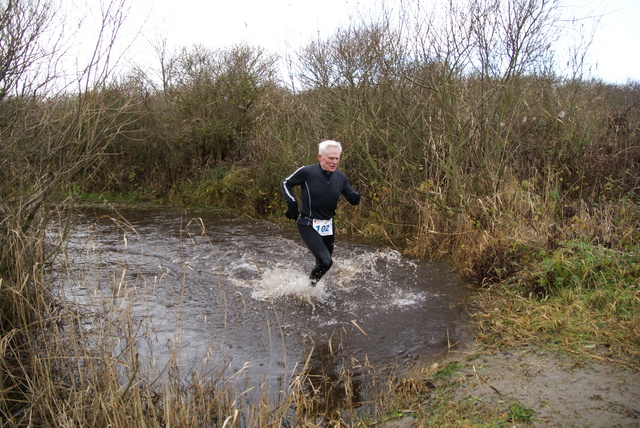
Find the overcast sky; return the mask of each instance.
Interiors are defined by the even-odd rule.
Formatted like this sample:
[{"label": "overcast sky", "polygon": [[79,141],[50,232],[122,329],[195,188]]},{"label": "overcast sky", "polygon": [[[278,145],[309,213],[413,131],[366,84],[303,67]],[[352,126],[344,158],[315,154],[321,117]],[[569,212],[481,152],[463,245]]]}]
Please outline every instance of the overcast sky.
[{"label": "overcast sky", "polygon": [[[132,6],[134,14],[128,21],[135,26],[144,21],[144,36],[150,40],[166,37],[172,47],[190,46],[196,43],[212,48],[228,47],[243,41],[280,53],[287,48],[294,49],[319,36],[324,37],[331,35],[336,29],[347,24],[351,17],[368,9],[376,9],[379,0],[142,0],[136,0]],[[593,75],[612,83],[626,83],[628,79],[640,81],[640,57],[637,46],[640,42],[640,0],[562,0],[569,17],[601,16],[595,40],[590,50]],[[137,53],[150,50],[148,42],[139,37],[135,44]],[[386,0],[387,5],[396,6],[401,0]],[[135,55],[139,59],[145,55],[139,53]],[[438,0],[430,0],[423,3],[428,4]]]}]

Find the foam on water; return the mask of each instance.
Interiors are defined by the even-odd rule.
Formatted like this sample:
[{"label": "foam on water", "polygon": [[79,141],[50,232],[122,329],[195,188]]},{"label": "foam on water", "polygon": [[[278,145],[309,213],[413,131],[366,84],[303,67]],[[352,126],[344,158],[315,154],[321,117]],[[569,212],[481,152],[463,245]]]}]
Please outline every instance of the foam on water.
[{"label": "foam on water", "polygon": [[425,293],[406,293],[403,295],[399,295],[394,298],[388,302],[390,306],[401,308],[407,308],[426,300],[426,296]]},{"label": "foam on water", "polygon": [[328,295],[322,286],[322,282],[315,287],[310,286],[310,280],[307,274],[298,269],[280,265],[265,270],[259,279],[248,281],[252,288],[251,296],[258,300],[268,300],[277,299],[290,296],[299,298],[303,300],[311,301],[315,300],[320,301],[325,301]]},{"label": "foam on water", "polygon": [[359,277],[363,277],[368,280],[378,280],[384,277],[385,273],[385,269],[381,269],[381,264],[393,264],[397,266],[403,266],[415,268],[415,264],[406,259],[397,251],[390,249],[372,251],[356,254],[352,254],[346,257],[336,257],[336,261],[334,271],[338,273],[338,282],[342,285],[347,286]]}]

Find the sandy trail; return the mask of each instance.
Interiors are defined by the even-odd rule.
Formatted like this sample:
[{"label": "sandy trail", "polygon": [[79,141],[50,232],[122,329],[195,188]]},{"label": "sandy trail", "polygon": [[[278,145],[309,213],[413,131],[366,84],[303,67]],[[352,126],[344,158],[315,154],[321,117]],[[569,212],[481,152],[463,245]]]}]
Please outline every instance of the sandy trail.
[{"label": "sandy trail", "polygon": [[519,403],[535,411],[531,424],[525,426],[545,427],[640,427],[640,373],[592,361],[582,364],[578,364],[566,357],[559,356],[539,349],[525,348],[512,351],[499,351],[481,354],[464,363],[458,381],[461,385],[456,394],[455,400],[472,400],[478,404],[508,409],[510,404]]}]

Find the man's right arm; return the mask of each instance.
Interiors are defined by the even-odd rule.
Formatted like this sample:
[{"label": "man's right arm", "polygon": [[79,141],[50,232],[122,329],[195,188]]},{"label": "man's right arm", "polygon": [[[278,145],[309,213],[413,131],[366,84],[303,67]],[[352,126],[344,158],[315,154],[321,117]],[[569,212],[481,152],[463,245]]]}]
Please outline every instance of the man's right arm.
[{"label": "man's right arm", "polygon": [[301,171],[303,167],[297,169],[294,173],[284,179],[281,183],[281,193],[287,204],[288,208],[285,216],[290,219],[295,220],[299,217],[299,211],[298,204],[293,193],[293,187],[302,184],[303,180],[299,176]]}]

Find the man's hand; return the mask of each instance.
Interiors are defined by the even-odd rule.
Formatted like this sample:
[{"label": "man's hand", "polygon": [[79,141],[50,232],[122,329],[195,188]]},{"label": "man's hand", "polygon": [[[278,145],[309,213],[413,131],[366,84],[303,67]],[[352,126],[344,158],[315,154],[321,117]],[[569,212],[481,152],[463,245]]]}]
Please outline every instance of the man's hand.
[{"label": "man's hand", "polygon": [[291,203],[293,204],[288,204],[288,208],[285,214],[285,216],[289,219],[293,220],[297,220],[299,213],[298,206],[299,205]]}]

